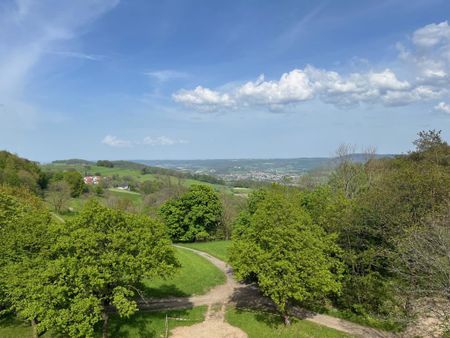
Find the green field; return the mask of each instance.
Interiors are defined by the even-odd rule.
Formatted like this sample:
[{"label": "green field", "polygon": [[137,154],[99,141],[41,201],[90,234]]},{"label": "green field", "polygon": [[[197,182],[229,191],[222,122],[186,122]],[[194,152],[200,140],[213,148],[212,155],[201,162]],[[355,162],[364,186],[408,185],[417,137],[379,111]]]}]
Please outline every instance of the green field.
[{"label": "green field", "polygon": [[231,244],[231,241],[222,240],[222,241],[201,242],[191,243],[181,243],[176,245],[178,245],[198,250],[203,251],[224,261],[228,262],[228,249]]},{"label": "green field", "polygon": [[[164,336],[165,332],[165,322],[166,314],[169,318],[168,323],[169,330],[179,326],[188,326],[203,321],[206,310],[206,306],[200,306],[192,309],[182,310],[175,310],[164,312],[139,312],[128,318],[123,318],[113,315],[110,320],[109,329],[110,337],[115,337],[139,338],[143,337],[154,338],[159,338]],[[32,336],[31,331],[31,327],[25,322],[9,317],[0,320],[0,337],[5,338],[28,338]],[[63,337],[49,332],[41,336],[45,338],[58,337]],[[96,337],[101,337],[100,330],[97,330]]]},{"label": "green field", "polygon": [[289,326],[285,326],[282,319],[279,315],[253,311],[238,310],[230,307],[227,311],[226,316],[227,321],[232,325],[240,328],[247,333],[249,338],[271,338],[275,337],[292,338],[349,338],[354,336],[352,336],[339,331],[315,324],[306,320],[292,319],[292,324]]},{"label": "green field", "polygon": [[213,287],[225,283],[225,275],[219,269],[202,257],[190,251],[177,248],[176,253],[178,259],[181,264],[179,271],[171,279],[143,280],[143,286],[145,295],[149,297],[156,297],[158,298],[170,296],[186,296],[203,294]]},{"label": "green field", "polygon": [[227,193],[233,194],[233,188],[225,185],[207,183],[193,179],[185,178],[180,178],[173,176],[154,174],[142,174],[141,170],[135,169],[129,169],[121,167],[115,167],[111,168],[93,165],[87,166],[79,164],[56,164],[55,163],[43,165],[42,167],[44,171],[56,171],[75,170],[79,172],[83,175],[86,173],[93,174],[99,174],[102,176],[111,176],[116,175],[122,177],[127,176],[131,177],[137,181],[141,182],[149,180],[152,181],[157,180],[159,176],[169,180],[170,184],[175,185],[179,184],[186,187],[196,184],[201,184],[214,187],[215,190]]},{"label": "green field", "polygon": [[[119,338],[123,337],[124,338],[157,338],[164,337],[165,331],[165,323],[166,313],[169,318],[168,323],[169,331],[178,326],[189,326],[203,321],[206,313],[206,306],[200,306],[192,309],[184,310],[174,310],[166,312],[139,312],[129,318],[125,319],[126,318],[112,317],[110,325],[110,337]],[[172,319],[176,318],[180,320]]]}]

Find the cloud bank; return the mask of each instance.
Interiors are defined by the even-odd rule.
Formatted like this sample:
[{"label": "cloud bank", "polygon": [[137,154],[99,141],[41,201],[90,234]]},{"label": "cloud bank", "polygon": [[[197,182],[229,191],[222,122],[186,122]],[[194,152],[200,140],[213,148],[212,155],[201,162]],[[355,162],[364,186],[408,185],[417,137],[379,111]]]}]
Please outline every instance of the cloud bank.
[{"label": "cloud bank", "polygon": [[132,147],[137,145],[156,146],[170,146],[180,144],[186,144],[190,142],[182,139],[176,139],[165,136],[159,136],[155,137],[147,136],[142,139],[143,140],[138,141],[134,141],[122,139],[112,135],[107,135],[102,139],[101,143],[112,147],[121,148]]},{"label": "cloud bank", "polygon": [[[339,107],[348,107],[362,104],[390,106],[405,106],[421,101],[435,100],[446,96],[449,92],[450,76],[450,28],[447,21],[441,23],[424,26],[414,32],[408,47],[402,44],[397,44],[399,65],[396,70],[386,67],[381,69],[364,72],[341,73],[331,70],[318,68],[312,65],[289,71],[276,80],[266,80],[263,74],[254,81],[249,81],[226,90],[217,90],[198,86],[193,89],[182,89],[171,95],[174,101],[201,111],[218,111],[226,109],[244,109],[250,107],[263,107],[273,110],[280,109],[307,101],[317,100]],[[398,74],[408,74],[402,77]]]}]

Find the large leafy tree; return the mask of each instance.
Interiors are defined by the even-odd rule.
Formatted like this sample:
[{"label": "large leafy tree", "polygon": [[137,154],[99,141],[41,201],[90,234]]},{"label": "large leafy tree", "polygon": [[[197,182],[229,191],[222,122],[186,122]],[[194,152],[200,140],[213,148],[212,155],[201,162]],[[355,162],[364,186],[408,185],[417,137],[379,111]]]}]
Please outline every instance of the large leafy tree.
[{"label": "large leafy tree", "polygon": [[64,172],[63,177],[64,181],[65,181],[69,184],[71,191],[71,196],[73,197],[77,197],[81,195],[82,194],[85,187],[84,181],[82,175],[77,171],[72,170]]},{"label": "large leafy tree", "polygon": [[311,218],[305,209],[301,206],[299,198],[296,193],[289,193],[286,189],[275,188],[259,191],[250,198],[248,211],[242,213],[234,230],[234,240],[231,249],[231,262],[237,277],[242,280],[254,280],[263,292],[272,299],[289,324],[288,308],[289,302],[296,302],[305,303],[319,300],[330,294],[339,292],[342,266],[337,256],[340,252],[333,235],[327,235],[323,229],[312,222]]},{"label": "large leafy tree", "polygon": [[121,316],[127,317],[137,310],[137,304],[135,300],[139,293],[139,286],[142,278],[164,277],[170,275],[178,265],[164,227],[160,224],[144,216],[132,215],[107,208],[91,200],[77,218],[66,224],[55,224],[48,235],[50,246],[33,259],[22,259],[7,265],[4,270],[6,291],[12,309],[37,323],[37,332],[52,329],[71,337],[93,337],[96,323],[103,321],[103,336],[107,337],[109,313],[113,309]]},{"label": "large leafy tree", "polygon": [[211,187],[203,185],[192,185],[188,191],[180,197],[168,201],[161,207],[160,212],[169,230],[170,235],[174,241],[193,241],[205,238],[214,234],[221,221],[223,209],[219,197]]},{"label": "large leafy tree", "polygon": [[[103,336],[107,336],[108,322],[108,312],[111,307],[115,308],[120,316],[129,316],[137,310],[135,299],[138,294],[139,283],[144,277],[151,278],[157,276],[164,277],[170,275],[178,265],[174,253],[163,226],[147,217],[129,214],[103,207],[99,203],[92,201],[82,212],[79,217],[59,230],[57,243],[55,247],[57,263],[61,265],[66,273],[61,276],[69,285],[68,293],[60,308],[55,308],[56,325],[71,336],[90,336],[94,333],[92,324],[103,319]],[[66,323],[73,323],[68,327]]]},{"label": "large leafy tree", "polygon": [[47,260],[51,245],[53,244],[51,216],[41,201],[25,189],[0,187],[0,236],[1,240],[0,251],[0,308],[1,312],[13,311],[22,318],[28,320],[33,324],[34,337],[38,334],[37,322],[44,309],[41,305],[51,300],[42,293],[34,292],[42,286],[41,275],[46,269]]}]

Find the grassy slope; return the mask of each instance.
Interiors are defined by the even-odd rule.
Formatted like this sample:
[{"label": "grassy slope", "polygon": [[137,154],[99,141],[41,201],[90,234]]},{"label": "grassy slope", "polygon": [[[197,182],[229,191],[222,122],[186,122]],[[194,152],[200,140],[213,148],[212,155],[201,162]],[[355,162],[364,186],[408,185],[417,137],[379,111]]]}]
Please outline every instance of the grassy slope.
[{"label": "grassy slope", "polygon": [[[129,176],[134,178],[138,181],[155,180],[157,179],[158,175],[151,174],[147,174],[143,175],[140,170],[133,169],[129,169],[117,167],[109,168],[95,165],[89,166],[89,171],[85,167],[81,165],[53,164],[46,164],[41,167],[45,170],[62,171],[72,169],[79,171],[83,176],[87,170],[90,174],[100,173],[102,177],[103,176],[110,176],[115,175],[122,176]],[[188,187],[194,184],[199,184],[208,185],[213,187],[217,190],[226,192],[233,193],[232,188],[227,186],[221,185],[213,184],[192,179],[188,179],[178,178],[174,176],[168,176],[172,184],[180,184],[184,186]]]},{"label": "grassy slope", "polygon": [[31,337],[31,328],[27,323],[11,317],[8,317],[0,319],[0,337],[7,338],[14,338]]},{"label": "grassy slope", "polygon": [[227,321],[232,325],[240,328],[247,333],[249,338],[271,338],[275,337],[292,338],[324,338],[347,338],[351,336],[336,330],[324,327],[308,321],[293,319],[291,324],[288,328],[284,325],[280,316],[273,314],[258,312],[253,312],[238,310],[232,308],[227,309],[226,317]]},{"label": "grassy slope", "polygon": [[178,326],[189,326],[203,321],[206,310],[206,306],[202,306],[186,310],[174,310],[166,312],[139,312],[127,319],[122,319],[118,317],[113,317],[110,324],[110,336],[115,337],[140,338],[138,337],[158,338],[163,337],[165,333],[165,320],[166,314],[171,318],[177,318],[184,319],[180,321],[169,319],[169,331]]},{"label": "grassy slope", "polygon": [[[186,326],[195,324],[204,320],[206,310],[206,306],[200,306],[192,309],[182,310],[175,310],[164,312],[139,312],[128,318],[121,318],[117,316],[112,316],[110,323],[110,337],[118,337],[137,338],[141,337],[158,338],[164,336],[165,330],[165,320],[166,314],[171,318],[179,318],[184,320],[177,321],[173,319],[169,320],[169,330],[179,326]],[[31,328],[26,322],[10,318],[0,320],[0,337],[5,338],[26,338],[31,337]],[[56,337],[60,335],[58,335],[48,332],[41,337],[45,338]],[[97,338],[102,336],[98,330]]]},{"label": "grassy slope", "polygon": [[143,282],[144,286],[144,293],[149,297],[183,296],[187,296],[195,294],[203,294],[213,287],[221,284],[225,282],[225,276],[220,270],[205,259],[190,251],[177,248],[177,256],[182,266],[176,275],[167,280],[162,279],[154,280],[146,280]]},{"label": "grassy slope", "polygon": [[194,243],[181,243],[178,245],[195,249],[209,253],[209,254],[218,258],[224,261],[228,261],[228,249],[231,244],[231,241],[227,241],[223,240],[223,241],[200,242]]}]

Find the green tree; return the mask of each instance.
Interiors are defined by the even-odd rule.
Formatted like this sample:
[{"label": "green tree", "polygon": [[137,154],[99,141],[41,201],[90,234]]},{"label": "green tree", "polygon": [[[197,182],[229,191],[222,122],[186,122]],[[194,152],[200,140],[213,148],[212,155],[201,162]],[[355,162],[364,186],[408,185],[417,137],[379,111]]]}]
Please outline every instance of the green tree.
[{"label": "green tree", "polygon": [[63,177],[64,181],[65,181],[70,185],[71,191],[71,196],[73,197],[77,197],[81,195],[82,194],[85,187],[83,177],[79,172],[72,170],[64,172]]},{"label": "green tree", "polygon": [[139,293],[139,286],[142,279],[169,276],[178,265],[170,242],[162,225],[144,216],[133,215],[106,208],[95,201],[90,201],[77,218],[65,224],[55,224],[49,235],[44,237],[50,244],[40,255],[10,263],[3,269],[10,308],[24,317],[35,321],[39,332],[51,329],[70,337],[93,337],[96,323],[103,321],[103,337],[107,337],[109,313],[113,308],[121,317],[128,317],[137,310],[136,298]]},{"label": "green tree", "polygon": [[15,313],[22,318],[30,321],[33,327],[33,336],[37,337],[39,331],[43,331],[37,326],[38,318],[43,314],[43,308],[39,305],[50,300],[45,295],[33,292],[42,286],[41,276],[45,268],[46,257],[53,242],[51,216],[41,201],[24,189],[16,189],[4,187],[0,187],[0,232],[2,241],[0,247],[0,309],[0,313],[10,311]]},{"label": "green tree", "polygon": [[338,257],[340,250],[335,243],[335,236],[327,235],[321,227],[313,223],[307,211],[301,207],[298,194],[290,192],[286,189],[276,187],[269,190],[259,191],[250,198],[248,211],[243,212],[234,230],[233,241],[230,254],[230,259],[238,279],[255,281],[263,292],[272,299],[285,318],[285,323],[289,325],[288,304],[294,302],[307,303],[322,300],[327,295],[339,293],[342,265]]},{"label": "green tree", "polygon": [[54,209],[55,212],[60,213],[66,208],[71,197],[71,191],[70,187],[68,183],[64,181],[58,181],[50,183],[46,195],[47,202],[48,201]]},{"label": "green tree", "polygon": [[192,241],[205,238],[205,233],[210,236],[214,234],[221,221],[223,209],[218,196],[211,187],[203,185],[193,185],[187,192],[180,197],[168,201],[161,206],[160,212],[169,230],[171,238],[176,241]]},{"label": "green tree", "polygon": [[108,160],[98,160],[96,164],[97,166],[101,166],[109,168],[113,168],[114,167],[114,163]]},{"label": "green tree", "polygon": [[0,184],[4,184],[17,187],[26,187],[30,190],[36,193],[45,186],[41,186],[41,176],[42,174],[37,163],[19,157],[6,151],[0,151]]}]

